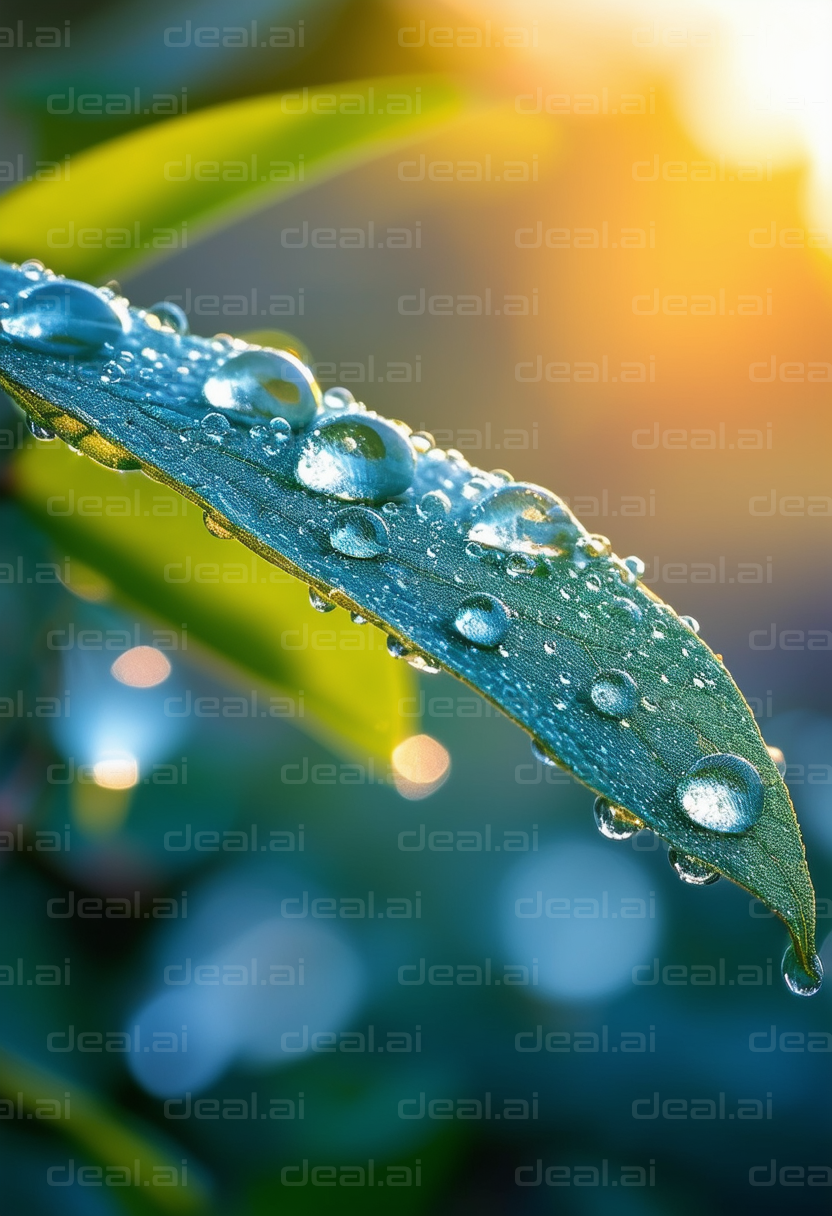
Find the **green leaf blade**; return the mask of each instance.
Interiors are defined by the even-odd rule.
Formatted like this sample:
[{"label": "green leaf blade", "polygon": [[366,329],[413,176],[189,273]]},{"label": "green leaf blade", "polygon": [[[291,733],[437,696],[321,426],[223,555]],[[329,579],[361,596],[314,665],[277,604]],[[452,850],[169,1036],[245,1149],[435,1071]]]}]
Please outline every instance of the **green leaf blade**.
[{"label": "green leaf blade", "polygon": [[[306,489],[294,473],[303,435],[288,445],[284,459],[271,464],[260,456],[239,419],[228,443],[209,443],[198,424],[209,408],[197,391],[175,409],[119,394],[82,369],[0,345],[0,380],[48,425],[97,458],[133,459],[150,474],[207,508],[240,541],[344,606],[357,611],[488,697],[588,786],[637,817],[684,854],[697,858],[747,889],[785,920],[800,962],[811,974],[816,966],[814,897],[798,826],[785,785],[769,755],[747,703],[719,659],[690,628],[597,540],[575,555],[517,562],[496,547],[470,546],[469,507],[483,487],[500,487],[501,481],[439,451],[415,453],[415,483],[384,516],[390,545],[374,560],[346,555],[333,544],[333,526],[348,497],[333,498]],[[749,762],[763,786],[762,814],[749,831],[725,834],[698,827],[682,810],[678,786],[694,763],[723,752]],[[468,642],[454,623],[463,605],[471,597],[496,597],[504,618],[501,634],[487,646]],[[625,673],[635,691],[625,713],[601,713],[591,696],[594,680],[609,672]],[[432,525],[417,506],[422,490],[441,486],[450,495],[452,515]]]}]

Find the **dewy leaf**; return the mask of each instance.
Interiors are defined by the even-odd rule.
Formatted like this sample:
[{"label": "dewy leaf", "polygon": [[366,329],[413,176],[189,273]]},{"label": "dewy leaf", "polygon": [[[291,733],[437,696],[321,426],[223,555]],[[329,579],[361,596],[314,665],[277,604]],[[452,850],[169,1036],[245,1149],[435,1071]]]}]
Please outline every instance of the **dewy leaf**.
[{"label": "dewy leaf", "polygon": [[54,178],[24,184],[0,197],[0,256],[9,258],[42,257],[62,272],[92,278],[103,277],[184,247],[209,231],[351,167],[384,154],[448,122],[462,111],[466,98],[460,86],[441,76],[423,75],[358,80],[235,101],[174,118],[97,145],[56,169]]},{"label": "dewy leaf", "polygon": [[460,454],[442,452],[426,437],[378,417],[341,390],[320,391],[300,361],[232,340],[204,340],[174,332],[103,292],[65,283],[36,268],[0,268],[0,383],[27,409],[35,422],[111,468],[140,468],[204,507],[214,532],[226,532],[310,585],[314,592],[377,623],[391,635],[390,651],[420,665],[440,666],[478,689],[532,735],[542,755],[564,765],[604,799],[595,813],[605,835],[623,835],[645,824],[669,842],[679,874],[700,883],[722,873],[747,889],[785,920],[794,941],[784,960],[787,981],[794,991],[810,992],[819,986],[813,893],[798,825],[785,787],[748,707],[725,668],[688,623],[639,583],[637,559],[618,560],[605,538],[589,536],[560,500],[548,492],[471,468]]}]

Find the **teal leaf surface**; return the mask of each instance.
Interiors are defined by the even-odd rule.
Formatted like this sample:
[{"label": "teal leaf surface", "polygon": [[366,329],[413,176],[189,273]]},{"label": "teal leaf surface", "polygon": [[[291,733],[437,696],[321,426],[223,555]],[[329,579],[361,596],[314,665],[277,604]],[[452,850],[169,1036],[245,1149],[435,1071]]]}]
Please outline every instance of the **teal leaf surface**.
[{"label": "teal leaf surface", "polygon": [[31,287],[38,281],[44,301],[66,287],[39,271],[0,266],[0,382],[39,425],[111,467],[139,468],[203,506],[216,535],[229,534],[307,583],[319,595],[372,621],[390,634],[390,651],[422,666],[441,667],[478,690],[533,736],[536,747],[606,799],[596,813],[605,835],[622,835],[645,825],[669,842],[678,872],[698,884],[722,874],[744,887],[783,918],[792,936],[793,991],[817,988],[814,896],[797,821],[784,783],[763,741],[750,709],[722,663],[687,623],[639,582],[637,561],[617,559],[606,539],[589,535],[554,494],[472,468],[462,457],[332,391],[323,395],[298,359],[267,375],[242,341],[197,338],[177,333],[102,290],[97,296],[120,322],[71,288],[64,318],[43,317]]}]

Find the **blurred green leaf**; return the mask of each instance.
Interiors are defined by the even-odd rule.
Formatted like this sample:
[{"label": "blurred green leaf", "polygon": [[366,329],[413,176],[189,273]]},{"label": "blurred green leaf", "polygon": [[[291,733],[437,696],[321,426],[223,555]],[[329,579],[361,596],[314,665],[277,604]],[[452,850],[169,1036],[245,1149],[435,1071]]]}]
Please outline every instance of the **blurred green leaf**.
[{"label": "blurred green leaf", "polygon": [[100,144],[71,159],[68,169],[58,169],[59,179],[28,182],[0,197],[0,256],[13,260],[39,257],[59,272],[91,279],[102,278],[191,244],[208,232],[354,166],[380,156],[444,124],[462,112],[467,100],[460,86],[441,76],[401,76],[352,81],[231,102],[170,120]]},{"label": "blurred green leaf", "polygon": [[[123,467],[134,463],[205,508],[219,526],[336,602],[381,625],[402,645],[440,665],[487,696],[587,785],[669,841],[673,848],[745,887],[786,921],[802,966],[816,974],[814,896],[797,821],[785,785],[763,742],[751,711],[721,661],[677,614],[637,581],[637,575],[612,554],[607,540],[589,537],[559,501],[532,495],[507,512],[505,541],[468,533],[477,496],[504,486],[503,478],[471,469],[463,459],[406,443],[400,430],[358,410],[343,415],[345,430],[326,452],[321,430],[287,443],[279,459],[268,459],[242,417],[222,419],[227,437],[213,441],[200,424],[207,407],[195,378],[161,370],[155,376],[158,399],[147,401],[146,378],[115,388],[102,380],[95,361],[82,365],[5,344],[0,349],[0,381],[39,421],[99,461]],[[738,803],[754,811],[742,829],[704,827],[682,809],[683,785],[694,766],[723,753],[733,759],[696,797],[715,818]],[[321,473],[325,487],[353,450],[368,484],[330,496],[307,489],[297,473],[301,462]],[[189,352],[205,354],[205,376],[224,356],[209,341],[170,334],[160,344],[171,368]],[[344,499],[380,504],[397,496],[400,504],[384,515],[359,507],[344,508]],[[128,342],[139,351],[145,322],[134,312]],[[422,492],[442,491],[432,514],[419,506]],[[548,553],[539,553],[531,539],[549,527]],[[519,529],[526,549],[508,553]],[[7,272],[6,293],[12,293],[14,272]],[[153,368],[166,366],[155,350]]]},{"label": "blurred green leaf", "polygon": [[[136,1118],[128,1120],[103,1101],[76,1083],[6,1050],[0,1050],[0,1094],[30,1118],[47,1121],[47,1126],[78,1145],[88,1159],[106,1170],[119,1171],[110,1176],[119,1179],[115,1184],[130,1210],[146,1211],[158,1210],[183,1216],[209,1211],[209,1193],[204,1173],[191,1158],[183,1183],[183,1154],[170,1144],[165,1145],[157,1133],[144,1129]],[[129,1195],[122,1191],[127,1170],[131,1179]],[[169,1181],[153,1183],[154,1177]]]}]

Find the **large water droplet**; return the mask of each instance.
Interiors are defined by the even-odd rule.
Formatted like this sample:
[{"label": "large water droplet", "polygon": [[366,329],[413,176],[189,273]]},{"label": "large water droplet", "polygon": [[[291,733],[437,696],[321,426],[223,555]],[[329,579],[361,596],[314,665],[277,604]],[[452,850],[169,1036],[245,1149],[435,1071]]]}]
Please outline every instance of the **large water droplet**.
[{"label": "large water droplet", "polygon": [[111,305],[94,289],[85,284],[69,280],[55,280],[41,283],[24,291],[14,300],[12,313],[0,321],[3,331],[19,345],[38,352],[61,356],[89,357],[95,355],[106,342],[114,343],[120,340],[124,332],[120,317]]},{"label": "large water droplet", "polygon": [[823,968],[819,957],[814,955],[812,961],[813,974],[809,973],[798,960],[794,946],[790,943],[786,950],[782,960],[781,969],[784,981],[792,993],[801,996],[813,996],[821,989],[823,978]]},{"label": "large water droplet", "polygon": [[597,711],[607,717],[620,719],[631,713],[638,703],[638,685],[628,673],[617,670],[601,672],[592,682],[589,692],[590,700]]},{"label": "large water droplet", "polygon": [[464,639],[479,647],[486,648],[496,647],[506,635],[510,620],[508,610],[500,600],[493,596],[484,593],[469,597],[462,602],[453,621],[453,627]]},{"label": "large water droplet", "polygon": [[594,819],[599,832],[607,838],[615,840],[625,840],[630,838],[645,827],[643,821],[623,808],[611,803],[603,797],[599,797],[595,800],[594,809]]},{"label": "large water droplet", "polygon": [[338,513],[330,530],[329,537],[333,548],[342,554],[356,558],[367,559],[375,558],[386,552],[389,547],[389,533],[386,523],[379,514],[363,507],[353,507],[344,509]]},{"label": "large water droplet", "polygon": [[681,880],[691,885],[709,885],[717,881],[720,877],[719,873],[703,862],[691,856],[670,847],[667,854],[669,862]]},{"label": "large water droplet", "polygon": [[444,519],[451,510],[451,502],[447,495],[440,490],[433,490],[424,494],[420,500],[417,513],[426,520],[435,521]]},{"label": "large water droplet", "polygon": [[398,429],[382,419],[353,414],[347,417],[326,420],[304,440],[296,471],[299,481],[310,490],[348,500],[364,500],[377,503],[401,494],[410,486],[415,470],[415,456],[409,441]]},{"label": "large water droplet", "polygon": [[523,483],[511,483],[500,487],[479,502],[473,511],[468,536],[470,540],[508,552],[546,553],[554,555],[571,550],[582,531],[581,526],[563,502],[550,492],[534,485]]},{"label": "large water droplet", "polygon": [[226,416],[211,411],[200,420],[200,429],[204,438],[213,443],[218,444],[231,437],[233,427]]},{"label": "large water droplet", "polygon": [[692,821],[702,827],[721,833],[742,833],[748,831],[761,817],[764,801],[764,789],[757,770],[746,760],[731,754],[715,754],[704,757],[693,765],[678,785],[676,793],[680,807]]},{"label": "large water droplet", "polygon": [[314,417],[321,399],[320,391],[310,370],[294,354],[265,349],[243,351],[230,356],[206,382],[203,390],[205,398],[215,407],[268,418],[278,417],[284,419],[296,430],[306,426]]}]

